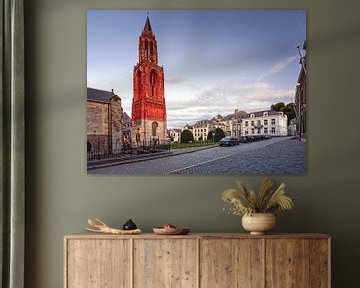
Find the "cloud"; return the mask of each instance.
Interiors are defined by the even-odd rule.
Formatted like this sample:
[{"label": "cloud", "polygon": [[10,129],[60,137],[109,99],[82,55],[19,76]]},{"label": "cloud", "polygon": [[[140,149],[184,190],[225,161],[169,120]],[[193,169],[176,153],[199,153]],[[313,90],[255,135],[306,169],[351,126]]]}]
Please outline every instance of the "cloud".
[{"label": "cloud", "polygon": [[264,73],[260,76],[259,80],[263,79],[265,77],[278,74],[279,73],[282,71],[293,62],[299,58],[296,56],[290,56],[281,60],[273,65]]},{"label": "cloud", "polygon": [[235,81],[225,81],[207,89],[204,89],[193,96],[185,99],[170,98],[167,102],[167,111],[169,127],[181,127],[187,124],[192,124],[201,119],[209,119],[218,114],[220,114],[224,116],[233,113],[235,109],[239,108],[248,112],[259,111],[269,109],[272,104],[279,102],[289,103],[294,96],[294,90],[280,89],[275,87],[269,83],[263,82],[247,83],[243,84]]},{"label": "cloud", "polygon": [[[168,128],[180,128],[188,124],[193,124],[199,120],[210,119],[219,113],[224,116],[233,113],[235,109],[241,109],[250,112],[270,109],[270,105],[281,101],[287,103],[291,101],[294,97],[294,89],[277,88],[273,85],[265,81],[250,82],[245,79],[240,80],[236,78],[219,81],[215,84],[210,84],[205,82],[193,80],[186,76],[175,76],[167,77],[167,80],[165,92],[168,124]],[[132,79],[128,77],[122,77],[116,80],[110,78],[107,82],[108,86],[114,88],[114,92],[122,98],[122,105],[125,111],[131,116],[132,94]],[[100,89],[111,90],[102,85],[100,81],[93,81],[90,86]]]},{"label": "cloud", "polygon": [[193,89],[200,89],[201,87],[202,86],[197,83],[196,83],[192,80],[190,78],[178,75],[172,75],[165,77],[165,85],[167,85],[167,87],[172,86],[177,86],[181,85],[183,87],[181,88],[187,87]]}]

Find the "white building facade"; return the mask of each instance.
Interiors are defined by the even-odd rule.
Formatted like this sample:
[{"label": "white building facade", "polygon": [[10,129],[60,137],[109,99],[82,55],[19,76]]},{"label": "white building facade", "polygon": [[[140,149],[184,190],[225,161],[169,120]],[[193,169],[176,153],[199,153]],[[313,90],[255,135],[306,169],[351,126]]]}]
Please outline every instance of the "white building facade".
[{"label": "white building facade", "polygon": [[203,120],[196,122],[193,126],[193,132],[195,141],[203,141],[207,140],[208,134],[214,129],[219,128],[223,130],[225,134],[230,136],[231,130],[231,125],[230,127],[231,121],[229,120],[225,120],[221,115],[217,115],[217,116],[213,118],[210,120]]},{"label": "white building facade", "polygon": [[192,126],[187,125],[182,129],[188,129],[193,133],[195,141],[202,141],[206,140],[210,132],[214,129],[218,128],[222,129],[226,136],[239,137],[241,136],[241,127],[242,119],[248,115],[244,110],[236,109],[234,113],[224,117],[219,114],[209,120],[201,120],[197,122]]},{"label": "white building facade", "polygon": [[241,136],[264,135],[269,135],[274,137],[279,136],[287,136],[287,116],[283,112],[279,112],[272,110],[268,110],[264,111],[249,113],[247,118],[242,119],[241,128]]},{"label": "white building facade", "polygon": [[194,139],[195,141],[199,141],[206,140],[209,132],[212,128],[209,120],[202,120],[197,122],[196,122],[193,127],[193,131]]},{"label": "white building facade", "polygon": [[180,129],[170,129],[169,131],[168,129],[168,134],[170,139],[171,139],[172,142],[176,142],[180,143],[180,139],[182,130]]}]

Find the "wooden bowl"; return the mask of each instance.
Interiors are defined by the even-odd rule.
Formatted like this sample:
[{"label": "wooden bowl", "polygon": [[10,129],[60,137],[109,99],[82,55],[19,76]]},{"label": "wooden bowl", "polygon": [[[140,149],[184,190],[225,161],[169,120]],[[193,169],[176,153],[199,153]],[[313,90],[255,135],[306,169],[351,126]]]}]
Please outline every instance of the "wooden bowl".
[{"label": "wooden bowl", "polygon": [[154,233],[158,235],[185,235],[189,233],[190,229],[189,227],[185,227],[169,228],[158,227],[154,227],[153,230]]}]

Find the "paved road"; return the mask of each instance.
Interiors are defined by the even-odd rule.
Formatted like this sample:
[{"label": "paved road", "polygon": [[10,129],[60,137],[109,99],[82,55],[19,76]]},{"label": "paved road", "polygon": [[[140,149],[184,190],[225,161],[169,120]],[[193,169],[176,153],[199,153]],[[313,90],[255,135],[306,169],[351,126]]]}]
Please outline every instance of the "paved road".
[{"label": "paved road", "polygon": [[103,168],[88,171],[89,174],[173,174],[305,174],[307,166],[307,159],[306,144],[297,140],[286,137],[283,137],[251,143],[241,144],[237,146],[229,147],[216,147],[191,153],[133,163],[124,164]]}]

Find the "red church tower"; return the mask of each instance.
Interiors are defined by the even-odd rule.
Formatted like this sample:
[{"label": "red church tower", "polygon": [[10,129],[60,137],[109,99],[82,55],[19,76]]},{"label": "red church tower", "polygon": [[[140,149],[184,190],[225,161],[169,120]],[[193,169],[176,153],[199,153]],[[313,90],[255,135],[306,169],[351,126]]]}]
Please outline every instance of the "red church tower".
[{"label": "red church tower", "polygon": [[163,67],[158,66],[158,62],[157,43],[150,22],[148,15],[147,17],[144,28],[139,38],[139,63],[134,67],[133,76],[133,87],[132,118],[132,141],[139,144],[144,141],[157,140],[162,141],[166,139],[167,122],[166,113],[166,109],[164,93],[164,72]]}]

